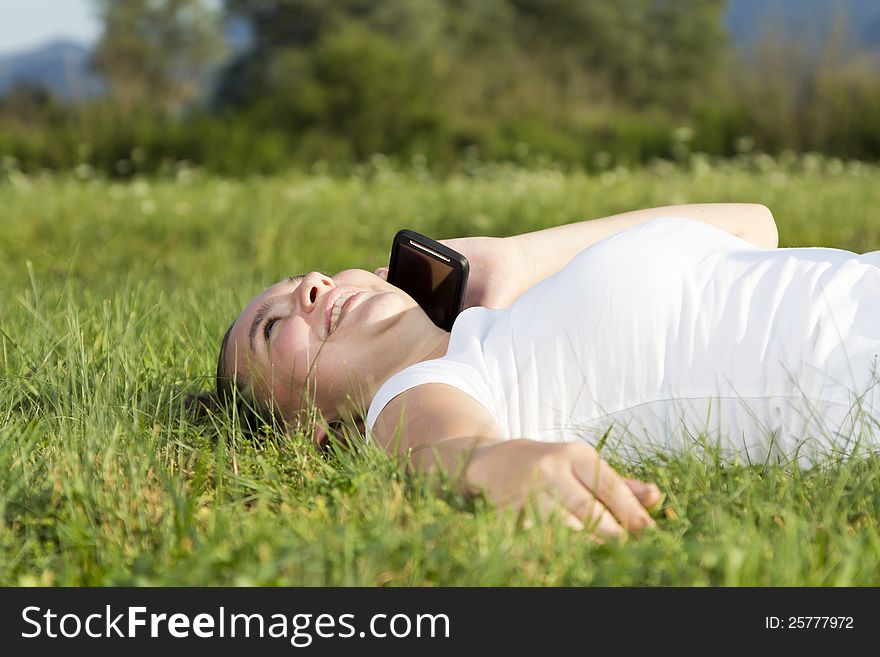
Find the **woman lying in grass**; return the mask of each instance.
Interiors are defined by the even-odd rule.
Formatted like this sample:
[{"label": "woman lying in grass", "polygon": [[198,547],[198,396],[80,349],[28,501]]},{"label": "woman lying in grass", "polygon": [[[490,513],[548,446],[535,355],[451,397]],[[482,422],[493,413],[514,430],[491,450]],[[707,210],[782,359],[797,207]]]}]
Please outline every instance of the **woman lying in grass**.
[{"label": "woman lying in grass", "polygon": [[827,248],[777,249],[777,229],[770,211],[757,204],[709,204],[643,210],[505,238],[464,238],[443,241],[470,259],[471,277],[464,310],[449,333],[435,326],[408,294],[384,281],[385,271],[345,270],[332,277],[315,272],[282,281],[262,292],[245,308],[224,336],[217,368],[218,397],[236,402],[247,422],[274,420],[303,428],[322,445],[328,440],[328,424],[342,420],[360,422],[368,437],[391,453],[410,453],[416,467],[454,472],[466,492],[481,491],[500,506],[521,506],[531,493],[542,511],[561,513],[568,524],[606,538],[654,524],[647,510],[662,498],[655,485],[620,477],[591,446],[611,439],[622,453],[645,454],[647,448],[671,452],[707,442],[723,454],[751,461],[796,460],[801,466],[830,453],[849,453],[862,432],[855,420],[875,408],[874,372],[880,348],[880,251],[863,255]]}]

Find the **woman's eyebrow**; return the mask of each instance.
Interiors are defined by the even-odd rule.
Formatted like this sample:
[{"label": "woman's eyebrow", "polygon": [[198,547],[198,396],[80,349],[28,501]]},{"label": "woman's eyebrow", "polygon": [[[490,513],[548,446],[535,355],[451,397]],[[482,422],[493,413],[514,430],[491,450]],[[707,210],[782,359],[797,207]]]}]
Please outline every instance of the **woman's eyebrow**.
[{"label": "woman's eyebrow", "polygon": [[[274,304],[274,300],[270,299],[261,306],[257,311],[255,315],[249,331],[249,343],[252,351],[256,350],[255,340],[259,327],[267,317]],[[299,284],[305,276],[304,273],[299,275],[287,278],[285,282],[295,286]]]}]

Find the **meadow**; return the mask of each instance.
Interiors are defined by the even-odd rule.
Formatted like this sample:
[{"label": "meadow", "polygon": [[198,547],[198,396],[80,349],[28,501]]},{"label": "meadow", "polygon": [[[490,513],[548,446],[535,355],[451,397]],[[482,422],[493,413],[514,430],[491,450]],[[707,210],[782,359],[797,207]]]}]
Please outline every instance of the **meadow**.
[{"label": "meadow", "polygon": [[163,177],[119,181],[100,178],[84,167],[68,174],[22,174],[8,161],[0,172],[0,585],[879,585],[880,576],[880,457],[872,456],[799,472],[776,464],[723,463],[712,452],[657,459],[637,466],[604,456],[629,475],[655,481],[667,493],[655,530],[636,540],[600,545],[551,518],[527,528],[513,517],[500,517],[482,498],[464,499],[450,484],[407,475],[404,465],[363,444],[322,455],[301,435],[271,434],[261,441],[248,440],[224,416],[200,421],[184,411],[184,395],[211,387],[220,336],[245,302],[271,282],[295,273],[382,266],[394,231],[405,226],[435,237],[506,235],[642,207],[691,202],[747,201],[768,204],[779,223],[781,246],[828,246],[861,251],[880,249],[880,166],[813,156],[749,156],[717,161],[695,155],[678,163],[656,161],[638,169],[615,168],[588,174],[544,164],[530,168],[470,161],[440,178],[418,160],[401,168],[380,157],[341,175],[322,167],[270,177],[223,179],[183,166]]}]

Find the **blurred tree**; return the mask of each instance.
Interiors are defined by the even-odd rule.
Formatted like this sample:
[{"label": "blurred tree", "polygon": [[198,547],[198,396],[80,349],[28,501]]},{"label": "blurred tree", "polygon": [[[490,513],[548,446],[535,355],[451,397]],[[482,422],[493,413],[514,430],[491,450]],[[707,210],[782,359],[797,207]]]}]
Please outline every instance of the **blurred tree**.
[{"label": "blurred tree", "polygon": [[318,134],[349,151],[343,154],[359,158],[376,151],[405,150],[436,130],[442,119],[443,72],[446,60],[442,46],[443,0],[339,0],[332,2],[313,0],[227,0],[228,11],[251,22],[254,37],[251,49],[234,60],[221,76],[215,96],[218,106],[245,109],[260,123],[281,126],[295,134]]},{"label": "blurred tree", "polygon": [[307,57],[316,51],[323,39],[354,24],[395,43],[395,49],[402,60],[409,52],[440,43],[434,26],[442,23],[442,0],[295,0],[225,0],[228,13],[244,19],[250,24],[254,36],[251,47],[232,61],[221,76],[215,95],[220,105],[241,107],[258,103],[261,97],[278,94],[278,84],[284,84],[273,69],[274,60],[288,57],[295,51]]},{"label": "blurred tree", "polygon": [[744,120],[743,132],[752,138],[757,149],[772,152],[788,149],[799,151],[818,151],[847,157],[874,158],[880,151],[880,76],[880,59],[854,42],[846,15],[838,11],[827,29],[824,46],[818,49],[787,31],[782,21],[768,22],[732,75],[735,82],[735,96],[727,100],[728,107],[737,107]]},{"label": "blurred tree", "polygon": [[176,115],[200,96],[208,66],[222,53],[222,38],[220,12],[211,8],[205,0],[96,0],[104,26],[103,32],[92,60],[92,68],[106,78],[113,101],[124,111],[138,109]]},{"label": "blurred tree", "polygon": [[57,109],[58,105],[50,90],[44,86],[18,81],[0,98],[0,116],[16,118],[22,120],[32,119],[37,115],[44,115],[49,112]]},{"label": "blurred tree", "polygon": [[554,77],[565,98],[578,78],[586,74],[600,78],[615,100],[639,107],[655,104],[688,105],[696,101],[715,74],[728,45],[722,19],[727,0],[619,0],[600,2],[572,2],[568,0],[508,0],[517,13],[517,36],[525,51],[540,59],[547,72]]},{"label": "blurred tree", "polygon": [[368,30],[357,24],[350,24],[333,31],[321,39],[307,58],[297,49],[280,49],[269,72],[273,93],[273,115],[284,119],[295,128],[315,130],[325,135],[335,135],[346,140],[354,157],[362,158],[378,151],[404,151],[424,134],[433,132],[441,118],[435,102],[439,92],[438,77],[430,59],[424,52],[413,51],[404,59],[394,42],[378,33]]},{"label": "blurred tree", "polygon": [[223,77],[217,96],[223,104],[248,105],[278,80],[271,77],[271,62],[280,52],[294,48],[307,53],[326,36],[352,22],[393,42],[400,58],[405,59],[414,51],[428,51],[445,61],[446,69],[485,86],[485,98],[493,99],[518,85],[517,73],[536,67],[557,87],[563,102],[580,100],[571,96],[583,78],[602,79],[605,89],[618,100],[638,106],[661,102],[691,103],[715,74],[727,46],[722,19],[727,0],[611,0],[593,2],[562,0],[354,0],[226,0],[227,11],[247,19],[254,29],[254,47],[235,61]]},{"label": "blurred tree", "polygon": [[711,93],[709,87],[726,48],[722,19],[725,0],[608,0],[592,2],[565,0],[283,0],[226,0],[227,11],[249,22],[254,33],[251,48],[234,59],[222,75],[215,95],[218,106],[243,110],[260,123],[274,125],[298,135],[321,133],[360,157],[374,150],[399,150],[433,132],[436,140],[450,139],[458,145],[511,142],[524,129],[534,138],[570,131],[573,121],[598,106],[619,105],[640,109],[663,106],[683,114]]}]

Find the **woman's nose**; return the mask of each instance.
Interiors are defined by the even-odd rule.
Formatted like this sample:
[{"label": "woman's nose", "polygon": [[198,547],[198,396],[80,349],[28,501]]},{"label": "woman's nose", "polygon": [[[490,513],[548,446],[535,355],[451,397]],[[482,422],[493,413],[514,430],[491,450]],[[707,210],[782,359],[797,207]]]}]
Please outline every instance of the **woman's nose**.
[{"label": "woman's nose", "polygon": [[322,295],[332,290],[335,285],[331,278],[319,272],[311,272],[304,278],[299,290],[301,303],[304,310],[311,310]]}]

